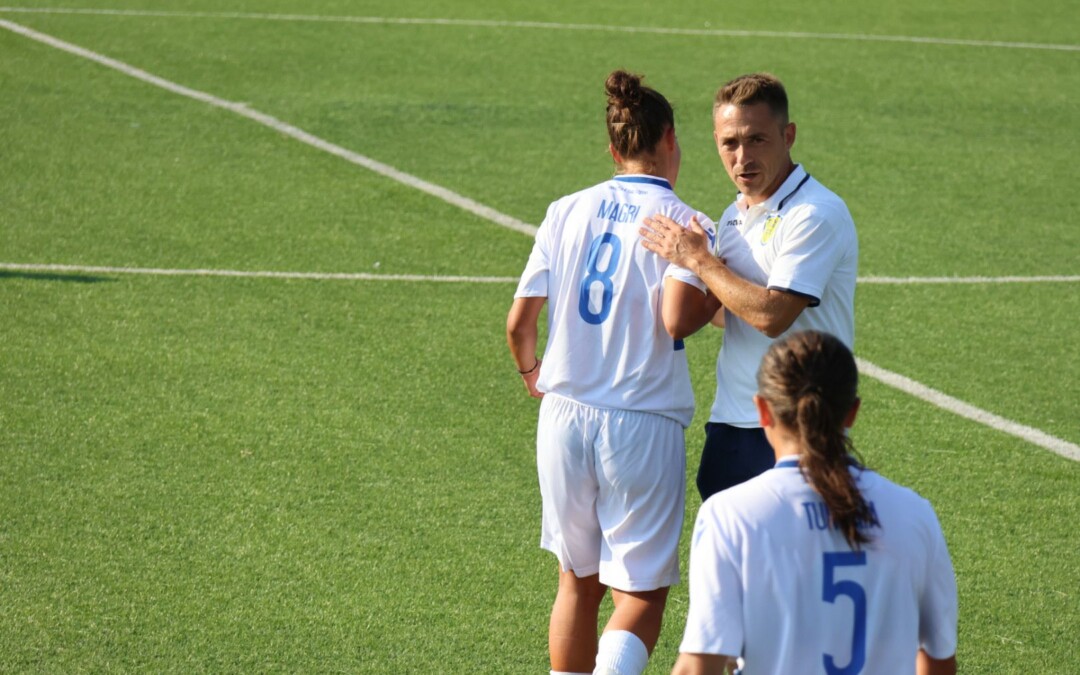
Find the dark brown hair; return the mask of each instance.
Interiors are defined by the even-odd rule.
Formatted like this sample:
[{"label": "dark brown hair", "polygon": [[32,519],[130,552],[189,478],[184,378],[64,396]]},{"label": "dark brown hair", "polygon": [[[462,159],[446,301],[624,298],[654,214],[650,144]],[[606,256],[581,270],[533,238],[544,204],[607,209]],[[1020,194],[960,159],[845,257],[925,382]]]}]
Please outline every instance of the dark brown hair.
[{"label": "dark brown hair", "polygon": [[768,73],[753,73],[738,77],[726,83],[719,89],[714,102],[713,110],[714,116],[723,105],[750,106],[760,103],[766,103],[775,117],[785,126],[788,122],[788,98],[783,85],[778,78]]},{"label": "dark brown hair", "polygon": [[642,77],[623,70],[616,70],[609,75],[605,84],[607,99],[606,121],[610,141],[617,152],[625,159],[639,159],[652,153],[668,128],[674,128],[674,116],[672,106],[659,92],[641,84]]},{"label": "dark brown hair", "polygon": [[823,499],[829,511],[833,525],[838,528],[854,550],[871,539],[864,529],[880,523],[858,488],[849,467],[863,467],[855,457],[853,446],[843,424],[857,400],[858,371],[852,352],[835,336],[817,331],[801,331],[773,343],[764,358],[758,372],[758,395],[771,404],[774,415],[781,424],[797,433],[801,447],[800,468],[808,482]]}]

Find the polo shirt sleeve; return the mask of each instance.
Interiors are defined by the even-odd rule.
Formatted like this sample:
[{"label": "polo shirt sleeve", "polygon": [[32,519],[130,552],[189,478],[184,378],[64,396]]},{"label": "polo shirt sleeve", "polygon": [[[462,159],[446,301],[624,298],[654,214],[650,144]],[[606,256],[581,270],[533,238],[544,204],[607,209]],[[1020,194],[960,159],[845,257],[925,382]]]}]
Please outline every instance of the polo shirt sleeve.
[{"label": "polo shirt sleeve", "polygon": [[725,655],[733,657],[741,654],[744,640],[743,613],[743,593],[738,560],[732,551],[736,549],[724,534],[716,500],[710,500],[700,509],[691,544],[689,582],[689,607],[684,636],[679,649],[682,653]]},{"label": "polo shirt sleeve", "polygon": [[846,226],[845,220],[850,222],[850,216],[828,206],[806,204],[793,208],[786,216],[779,236],[783,237],[777,257],[772,267],[767,284],[768,289],[790,292],[810,298],[810,307],[818,306],[828,283],[849,247],[848,239],[853,229]]},{"label": "polo shirt sleeve", "polygon": [[920,603],[919,636],[920,645],[932,658],[943,659],[955,655],[957,644],[957,620],[958,610],[957,589],[954,571],[941,528],[936,516],[930,507],[931,533],[931,550],[928,559],[926,583]]},{"label": "polo shirt sleeve", "polygon": [[515,298],[528,297],[549,297],[549,288],[548,283],[550,267],[552,229],[556,218],[557,202],[550,205],[544,220],[538,229],[533,247],[515,293]]}]

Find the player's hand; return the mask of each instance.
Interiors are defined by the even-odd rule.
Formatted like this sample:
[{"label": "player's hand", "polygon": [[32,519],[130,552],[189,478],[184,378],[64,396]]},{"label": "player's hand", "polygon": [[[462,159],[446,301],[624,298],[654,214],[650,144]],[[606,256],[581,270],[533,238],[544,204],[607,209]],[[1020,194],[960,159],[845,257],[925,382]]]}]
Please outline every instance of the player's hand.
[{"label": "player's hand", "polygon": [[696,216],[692,217],[687,227],[683,227],[675,221],[660,213],[643,220],[645,227],[639,228],[639,234],[642,238],[642,246],[672,263],[696,272],[696,264],[713,258],[710,246],[708,234],[701,226]]},{"label": "player's hand", "polygon": [[542,359],[538,359],[536,367],[532,371],[521,375],[526,388],[530,396],[534,398],[541,398],[545,395],[535,387],[540,371],[542,363]]}]

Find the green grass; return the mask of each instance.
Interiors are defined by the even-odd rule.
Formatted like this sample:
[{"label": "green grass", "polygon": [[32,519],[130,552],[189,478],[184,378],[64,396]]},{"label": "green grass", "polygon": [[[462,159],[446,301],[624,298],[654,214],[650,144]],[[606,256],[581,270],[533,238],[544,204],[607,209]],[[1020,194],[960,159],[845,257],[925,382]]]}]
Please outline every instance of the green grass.
[{"label": "green grass", "polygon": [[[0,270],[0,672],[544,672],[555,561],[537,547],[540,510],[534,463],[535,402],[525,397],[506,354],[502,329],[513,285],[163,277]],[[387,25],[0,12],[10,20],[263,112],[534,224],[552,199],[610,175],[602,117],[602,78],[615,66],[642,72],[675,103],[684,159],[678,192],[715,217],[733,194],[712,147],[709,108],[717,85],[740,72],[768,68],[788,83],[799,133],[795,158],[849,202],[860,231],[862,275],[907,276],[1077,274],[1074,102],[1080,83],[1076,52],[888,42],[669,35],[466,26]],[[0,262],[289,271],[516,276],[529,252],[530,239],[243,119],[10,33],[0,33]],[[866,379],[855,441],[871,465],[929,498],[939,511],[961,587],[959,661],[966,673],[1080,673],[1075,627],[1080,621],[1080,469],[1075,463]],[[1080,301],[1071,284],[859,286],[856,351],[865,359],[1006,418],[1080,444],[1080,360],[1074,323]],[[1007,2],[897,5],[775,3],[736,8],[695,1],[657,11],[655,3],[375,2],[169,2],[169,10],[455,18],[895,35],[1068,44],[1075,41],[1072,5],[1046,0],[1019,9]],[[722,333],[711,329],[687,341],[699,407],[687,437],[691,480],[714,387],[712,368]],[[676,657],[688,601],[684,585],[675,588],[650,673],[668,672]],[[118,0],[112,8],[162,8]],[[688,511],[699,505],[691,483]]]}]

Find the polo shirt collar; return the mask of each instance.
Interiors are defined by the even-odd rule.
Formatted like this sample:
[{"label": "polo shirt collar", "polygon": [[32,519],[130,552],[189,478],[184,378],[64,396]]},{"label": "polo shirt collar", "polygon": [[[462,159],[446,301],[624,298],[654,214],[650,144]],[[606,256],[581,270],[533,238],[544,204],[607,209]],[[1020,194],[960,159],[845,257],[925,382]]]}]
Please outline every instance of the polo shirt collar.
[{"label": "polo shirt collar", "polygon": [[[779,212],[787,203],[805,184],[810,177],[801,164],[796,164],[794,169],[776,192],[770,197],[755,207],[768,212]],[[744,197],[741,192],[737,198],[737,203],[740,210],[745,212],[750,209],[744,204]]]}]

